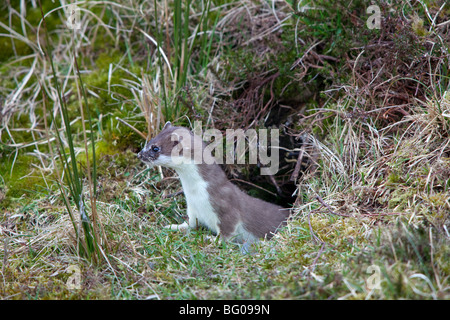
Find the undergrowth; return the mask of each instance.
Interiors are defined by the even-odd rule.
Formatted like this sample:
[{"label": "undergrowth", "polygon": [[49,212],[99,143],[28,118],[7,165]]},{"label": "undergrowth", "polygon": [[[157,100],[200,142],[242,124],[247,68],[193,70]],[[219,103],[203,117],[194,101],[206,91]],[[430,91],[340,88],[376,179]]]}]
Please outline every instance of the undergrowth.
[{"label": "undergrowth", "polygon": [[[34,2],[2,4],[0,20],[0,241],[0,296],[4,299],[449,299],[450,159],[449,25],[450,7],[445,1],[374,1],[380,10],[380,29],[369,29],[366,23],[369,16],[366,1],[326,0],[271,2],[231,1],[109,1],[79,3],[81,29],[73,30],[66,26],[68,6],[50,0],[41,2],[47,29],[42,25],[40,4]],[[283,175],[256,187],[266,193],[267,185],[282,187],[285,177],[295,184],[293,214],[287,226],[268,241],[259,242],[248,254],[242,254],[239,245],[221,242],[206,230],[196,230],[185,234],[168,231],[161,226],[186,219],[186,203],[176,176],[171,170],[146,168],[135,156],[147,138],[153,136],[167,120],[186,127],[198,119],[209,129],[278,127],[293,144],[288,146]],[[79,251],[81,212],[97,212],[99,258],[94,261]],[[79,171],[83,209],[67,191],[64,169],[71,166]],[[226,171],[232,179],[255,171],[246,167],[228,166]],[[70,124],[72,135],[62,135],[58,153],[57,132],[66,131]],[[51,47],[55,73],[43,52]],[[60,106],[64,104],[67,114],[64,122]],[[59,100],[55,79],[61,85]],[[91,170],[96,159],[96,174]],[[68,153],[67,162],[59,162]]]}]

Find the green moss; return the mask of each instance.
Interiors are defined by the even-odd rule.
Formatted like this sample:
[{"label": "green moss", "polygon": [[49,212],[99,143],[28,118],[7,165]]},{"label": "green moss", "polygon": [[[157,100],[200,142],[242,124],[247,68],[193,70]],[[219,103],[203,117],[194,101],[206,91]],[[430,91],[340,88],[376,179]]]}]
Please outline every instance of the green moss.
[{"label": "green moss", "polygon": [[[15,38],[5,37],[0,37],[0,62],[8,61],[14,58],[24,56],[33,53],[33,49],[29,45],[22,41]],[[9,16],[8,11],[3,8],[6,4],[2,4],[0,21],[18,33],[23,35],[21,18],[17,15],[13,14]],[[42,19],[41,9],[39,7],[35,8],[27,5],[26,15],[25,18],[30,25],[36,27]],[[56,29],[62,23],[60,18],[58,12],[54,12],[46,17],[46,22],[47,28],[50,32]],[[58,7],[60,3],[50,0],[42,0],[42,10],[45,14]],[[20,1],[12,1],[7,4],[12,7],[21,14]],[[27,32],[28,40],[35,43],[36,41],[34,31],[27,27]],[[9,32],[0,27],[0,33],[9,33]]]},{"label": "green moss", "polygon": [[31,156],[23,155],[18,156],[14,163],[14,153],[8,157],[5,157],[0,163],[0,175],[3,179],[3,187],[0,183],[0,191],[3,195],[3,201],[0,201],[0,207],[5,208],[9,207],[14,199],[17,199],[26,196],[26,197],[33,196],[37,193],[39,193],[46,187],[45,182],[41,174],[37,170],[33,170],[32,163],[36,163],[36,158]]},{"label": "green moss", "polygon": [[[95,147],[97,166],[97,178],[104,176],[105,177],[109,177],[113,176],[120,179],[119,175],[127,175],[126,169],[136,166],[139,162],[135,152],[129,149],[121,149],[119,146],[112,144],[105,140],[101,140],[96,143]],[[84,151],[77,156],[77,162],[82,172],[86,172],[87,166],[87,159]],[[91,168],[91,175],[92,173],[93,157],[92,152],[92,148],[88,147],[88,157]]]},{"label": "green moss", "polygon": [[427,35],[428,33],[424,27],[424,21],[419,17],[414,15],[411,26],[413,30],[418,36],[422,37]]},{"label": "green moss", "polygon": [[388,200],[388,207],[391,209],[397,209],[397,211],[401,211],[405,209],[406,208],[410,207],[410,203],[409,203],[412,199],[415,193],[415,190],[408,190],[401,188],[402,189],[397,189],[392,192],[391,195],[390,200]]},{"label": "green moss", "polygon": [[[17,56],[23,56],[31,54],[32,50],[25,42],[7,37],[0,37],[0,62],[5,62]],[[0,33],[5,31],[0,29]]]},{"label": "green moss", "polygon": [[403,181],[398,173],[394,173],[394,172],[388,176],[387,183],[388,186],[394,186],[398,184],[403,182]]}]

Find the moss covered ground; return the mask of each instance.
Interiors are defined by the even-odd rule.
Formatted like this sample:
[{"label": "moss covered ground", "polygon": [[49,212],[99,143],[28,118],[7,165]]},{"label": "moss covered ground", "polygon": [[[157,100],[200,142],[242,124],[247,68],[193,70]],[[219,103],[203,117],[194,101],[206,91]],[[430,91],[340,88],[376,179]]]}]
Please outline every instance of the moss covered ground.
[{"label": "moss covered ground", "polygon": [[[0,298],[9,299],[450,299],[450,116],[449,63],[450,5],[445,1],[374,1],[379,11],[380,28],[369,28],[366,21],[373,18],[366,1],[282,1],[278,2],[226,1],[128,1],[79,3],[79,30],[66,26],[70,11],[62,3],[43,0],[20,6],[20,2],[1,3],[0,34]],[[181,234],[164,229],[163,225],[182,221],[186,216],[186,203],[175,173],[165,169],[149,169],[135,157],[145,142],[142,136],[153,136],[167,120],[184,127],[201,120],[205,128],[279,128],[293,142],[285,148],[297,155],[272,182],[254,177],[254,167],[230,166],[225,169],[231,179],[252,181],[243,185],[250,194],[272,193],[290,183],[295,193],[286,203],[294,208],[288,225],[268,241],[261,241],[246,255],[237,244],[223,243],[204,229]],[[80,172],[82,208],[74,201],[67,178],[72,163]],[[90,218],[99,249],[91,256],[83,234],[81,212]],[[68,137],[62,111],[66,110],[72,132]],[[296,161],[304,160],[300,171],[294,174]],[[69,141],[73,142],[73,160]]]}]

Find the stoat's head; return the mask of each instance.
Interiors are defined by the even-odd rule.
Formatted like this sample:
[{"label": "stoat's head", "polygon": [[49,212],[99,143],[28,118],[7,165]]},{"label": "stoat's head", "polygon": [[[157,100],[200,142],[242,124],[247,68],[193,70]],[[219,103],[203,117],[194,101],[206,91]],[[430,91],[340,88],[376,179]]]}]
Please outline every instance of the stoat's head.
[{"label": "stoat's head", "polygon": [[167,122],[161,132],[152,139],[148,141],[143,149],[137,154],[138,158],[149,165],[153,166],[157,165],[175,168],[180,165],[183,161],[186,161],[185,157],[190,157],[186,151],[188,145],[190,148],[191,142],[194,137],[190,130],[186,128],[172,126],[170,122]]}]

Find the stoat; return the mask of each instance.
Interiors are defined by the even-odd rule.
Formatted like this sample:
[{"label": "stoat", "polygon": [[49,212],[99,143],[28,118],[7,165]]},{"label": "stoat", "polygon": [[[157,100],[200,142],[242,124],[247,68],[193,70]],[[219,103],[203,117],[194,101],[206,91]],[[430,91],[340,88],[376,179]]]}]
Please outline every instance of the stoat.
[{"label": "stoat", "polygon": [[240,243],[252,243],[261,238],[271,238],[280,226],[284,225],[289,215],[290,210],[250,196],[229,181],[220,166],[214,162],[208,161],[194,161],[193,147],[201,148],[204,152],[206,145],[202,139],[186,128],[173,126],[168,122],[157,136],[147,142],[145,146],[138,154],[139,159],[151,166],[164,166],[174,169],[179,175],[187,203],[187,209],[188,221],[178,225],[170,225],[166,227],[175,230],[183,230],[203,225],[224,239]]}]

